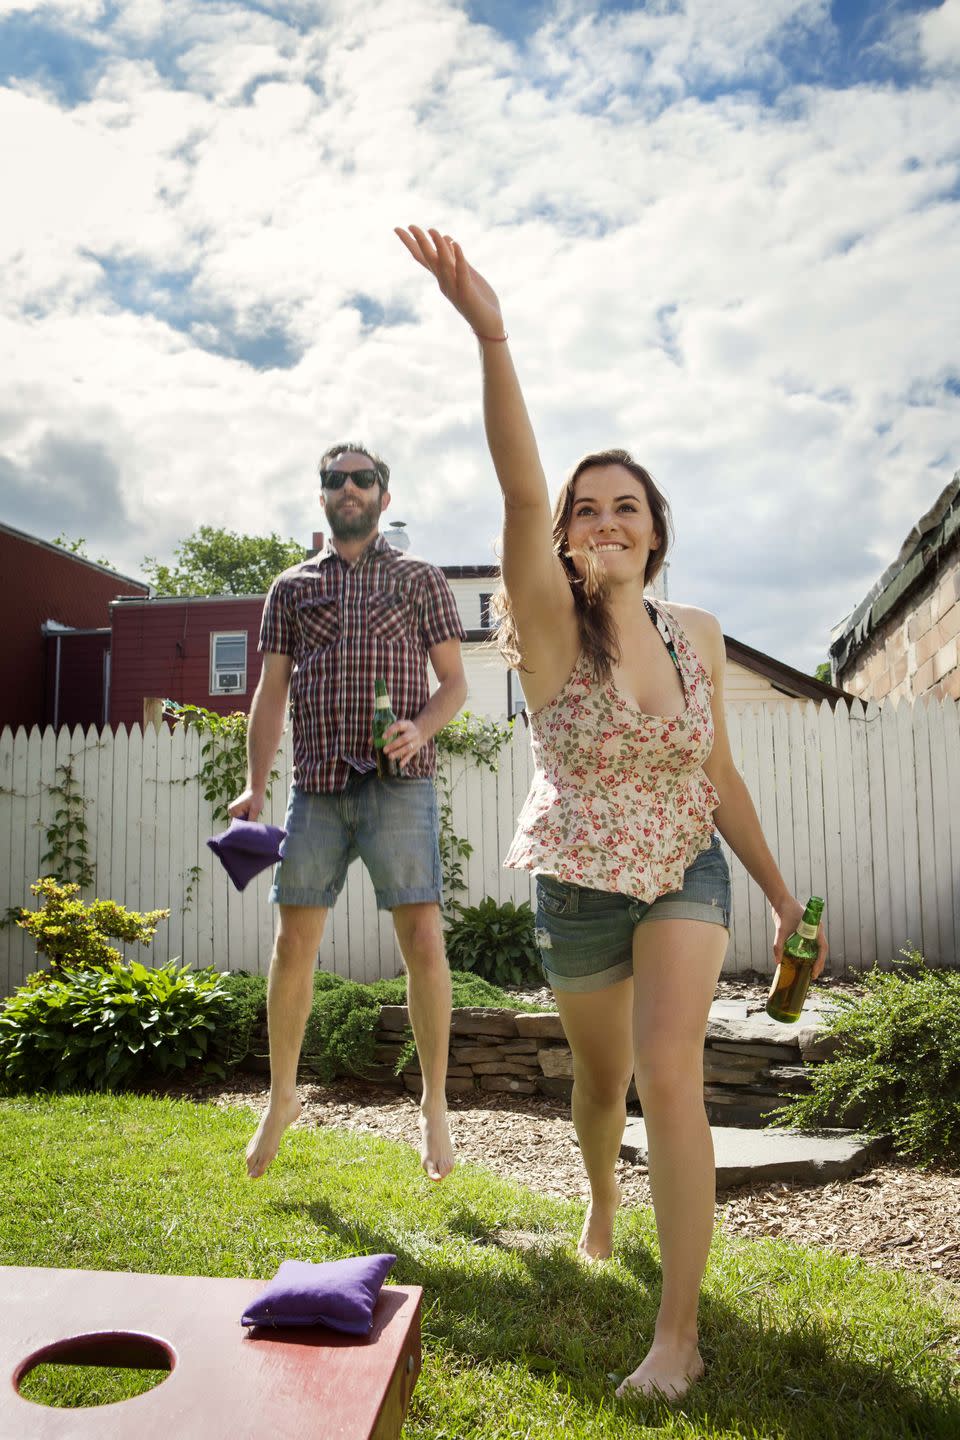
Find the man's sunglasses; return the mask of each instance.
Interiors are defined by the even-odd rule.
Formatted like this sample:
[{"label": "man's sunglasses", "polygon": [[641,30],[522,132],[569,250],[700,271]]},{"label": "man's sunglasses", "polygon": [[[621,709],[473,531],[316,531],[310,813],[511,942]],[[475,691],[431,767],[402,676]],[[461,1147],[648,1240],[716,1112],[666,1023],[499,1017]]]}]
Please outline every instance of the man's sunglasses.
[{"label": "man's sunglasses", "polygon": [[320,473],[322,487],[326,490],[340,490],[348,479],[360,489],[367,490],[379,483],[379,477],[376,469],[361,469],[350,471],[327,470]]}]

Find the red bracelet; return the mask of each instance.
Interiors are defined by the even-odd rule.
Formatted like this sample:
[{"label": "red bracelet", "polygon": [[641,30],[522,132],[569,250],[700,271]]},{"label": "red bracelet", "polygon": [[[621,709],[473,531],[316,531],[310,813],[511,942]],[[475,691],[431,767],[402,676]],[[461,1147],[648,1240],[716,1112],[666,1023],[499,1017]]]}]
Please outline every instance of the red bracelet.
[{"label": "red bracelet", "polygon": [[491,343],[502,343],[508,340],[509,336],[506,332],[500,337],[494,337],[483,335],[475,331],[473,332],[478,339],[482,341],[487,341]]}]

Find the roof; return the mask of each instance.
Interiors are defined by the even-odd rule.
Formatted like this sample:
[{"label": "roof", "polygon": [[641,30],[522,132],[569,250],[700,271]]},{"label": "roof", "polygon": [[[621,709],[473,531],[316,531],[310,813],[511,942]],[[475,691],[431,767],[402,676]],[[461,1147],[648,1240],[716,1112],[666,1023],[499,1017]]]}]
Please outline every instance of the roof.
[{"label": "roof", "polygon": [[[247,594],[226,593],[217,595],[201,594],[153,595],[119,597],[114,603],[125,606],[148,603],[152,606],[166,604],[182,604],[188,601],[191,605],[208,603],[221,604],[247,600],[264,602],[266,592]],[[481,565],[461,566],[434,566],[441,571],[447,579],[499,579],[500,567],[496,565]],[[482,639],[487,635],[486,630],[468,633],[471,640]],[[315,558],[318,552],[312,552],[303,563]],[[418,559],[398,550],[408,559],[414,560]],[[52,547],[59,551],[63,547]]]},{"label": "roof", "polygon": [[122,596],[110,602],[111,606],[120,606],[126,608],[131,606],[148,605],[152,608],[157,606],[168,605],[236,604],[246,601],[256,601],[262,605],[266,592],[255,594],[236,594],[226,593],[218,595],[194,594],[128,596]]},{"label": "roof", "polygon": [[456,565],[443,565],[439,567],[447,579],[500,579],[500,565],[485,564],[481,565],[462,566]]},{"label": "roof", "polygon": [[120,573],[109,566],[91,560],[69,549],[65,546],[46,541],[0,521],[0,532],[6,533],[20,540],[37,546],[89,568],[103,575],[119,579],[129,584],[142,587],[145,597],[149,591],[149,582]]},{"label": "roof", "polygon": [[911,529],[894,561],[882,574],[856,608],[834,630],[830,647],[835,673],[845,668],[884,620],[907,601],[911,594],[928,580],[931,567],[936,568],[948,552],[960,544],[960,470],[957,470],[931,507]]},{"label": "roof", "polygon": [[823,682],[737,640],[725,635],[727,658],[764,677],[777,689],[789,696],[817,701],[826,700],[835,706],[841,700],[851,703],[855,696],[827,682]]}]

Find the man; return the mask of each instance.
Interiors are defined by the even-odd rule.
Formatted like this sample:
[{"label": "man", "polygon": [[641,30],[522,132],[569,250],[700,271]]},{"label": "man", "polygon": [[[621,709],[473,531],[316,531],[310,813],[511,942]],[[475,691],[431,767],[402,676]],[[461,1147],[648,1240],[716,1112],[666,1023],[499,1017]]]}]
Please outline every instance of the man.
[{"label": "man", "polygon": [[[441,1180],[455,1164],[446,1115],[445,1087],[452,993],[440,922],[441,881],[433,735],[461,709],[467,690],[460,649],[464,633],[452,593],[441,570],[394,550],[379,532],[379,517],[390,505],[389,467],[367,447],[345,442],[329,449],[320,460],[321,499],[332,537],[329,549],[277,576],[265,601],[260,641],[264,664],[249,716],[247,789],[229,808],[231,815],[255,820],[262,810],[269,773],[282,735],[289,693],[293,724],[294,778],[285,823],[288,835],[269,898],[279,905],[279,925],[269,972],[268,1001],[271,1083],[268,1108],[247,1150],[248,1174],[257,1179],[275,1158],[284,1131],[300,1114],[295,1077],[312,995],[312,977],[328,911],[342,888],[350,861],[359,854],[371,875],[380,909],[390,909],[408,976],[408,1006],[423,1076],[420,1122],[422,1167],[431,1179]],[[387,729],[385,751],[403,766],[403,778],[381,781],[376,776],[372,736],[374,680],[383,677],[398,721]],[[440,687],[430,696],[426,664],[428,657]]]}]

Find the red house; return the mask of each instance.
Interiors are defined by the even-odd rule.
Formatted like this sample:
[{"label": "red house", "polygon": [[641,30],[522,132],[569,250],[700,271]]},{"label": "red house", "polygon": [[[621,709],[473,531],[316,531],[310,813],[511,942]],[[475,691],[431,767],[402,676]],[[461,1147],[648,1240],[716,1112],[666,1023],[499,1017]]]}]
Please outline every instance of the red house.
[{"label": "red house", "polygon": [[0,524],[0,588],[5,640],[0,652],[0,726],[103,724],[107,719],[106,697],[109,686],[110,603],[119,596],[146,597],[148,585],[4,524]]},{"label": "red house", "polygon": [[[0,725],[143,725],[147,701],[169,699],[226,714],[249,709],[262,667],[257,645],[265,595],[151,597],[147,586],[50,544],[0,525],[0,574],[8,636],[0,674],[6,682],[0,708]],[[323,535],[315,532],[313,554],[323,545]]]},{"label": "red house", "polygon": [[[55,591],[36,588],[32,621],[27,627],[34,649],[39,645],[37,697],[29,717],[10,721],[7,714],[18,677],[7,674],[6,711],[0,700],[0,723],[132,725],[156,718],[156,702],[168,699],[225,714],[248,711],[262,670],[258,642],[265,595],[149,597],[146,587],[60,549],[0,527],[0,545],[6,532],[84,576],[91,570],[106,587],[109,598],[94,614],[100,623],[82,624],[83,616]],[[467,708],[478,714],[502,716],[514,713],[519,695],[516,676],[488,645],[491,624],[490,601],[499,573],[495,566],[442,566],[457,601],[467,634],[464,657],[469,689]],[[761,704],[782,699],[849,700],[842,692],[727,637],[727,699],[734,704]],[[21,560],[20,572],[5,564],[1,585],[10,591],[7,610],[19,620],[17,586],[27,593],[29,577]],[[322,547],[323,535],[314,533],[312,555]]]},{"label": "red house", "polygon": [[108,722],[113,726],[143,724],[145,698],[170,699],[226,714],[236,710],[249,711],[262,666],[257,644],[265,595],[247,596],[130,598],[117,600],[111,606],[111,648]]}]

